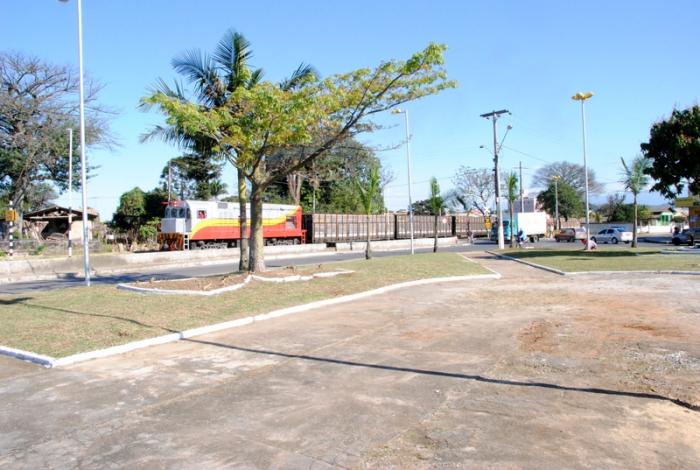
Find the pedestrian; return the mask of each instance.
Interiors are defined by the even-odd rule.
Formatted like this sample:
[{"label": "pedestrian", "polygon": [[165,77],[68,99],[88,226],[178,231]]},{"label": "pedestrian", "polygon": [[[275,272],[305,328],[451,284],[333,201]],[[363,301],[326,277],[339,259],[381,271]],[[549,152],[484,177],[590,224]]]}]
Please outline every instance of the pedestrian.
[{"label": "pedestrian", "polygon": [[584,250],[588,249],[589,250],[593,250],[597,249],[597,243],[592,239],[588,239],[588,246],[585,245],[587,245],[587,241],[584,237],[581,241],[584,247]]},{"label": "pedestrian", "polygon": [[517,234],[517,240],[518,248],[523,248],[526,236],[525,235],[524,231],[521,229],[520,229]]}]

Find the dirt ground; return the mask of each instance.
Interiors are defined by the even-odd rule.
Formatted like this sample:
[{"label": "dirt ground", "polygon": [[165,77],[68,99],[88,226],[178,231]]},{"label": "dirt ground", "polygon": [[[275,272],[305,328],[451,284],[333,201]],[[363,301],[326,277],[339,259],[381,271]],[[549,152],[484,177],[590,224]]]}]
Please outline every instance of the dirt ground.
[{"label": "dirt ground", "polygon": [[17,468],[499,468],[696,468],[700,458],[700,276],[629,275],[564,277],[486,255],[475,255],[476,261],[502,274],[504,278],[423,286],[104,359],[48,371],[0,356],[0,467]]}]

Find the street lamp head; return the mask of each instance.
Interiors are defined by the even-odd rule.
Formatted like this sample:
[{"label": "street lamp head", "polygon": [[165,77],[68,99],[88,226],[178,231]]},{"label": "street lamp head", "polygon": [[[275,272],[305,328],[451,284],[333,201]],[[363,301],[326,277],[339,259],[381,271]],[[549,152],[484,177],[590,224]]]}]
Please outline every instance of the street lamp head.
[{"label": "street lamp head", "polygon": [[508,130],[512,130],[513,128],[514,127],[510,124],[508,124],[507,129]]},{"label": "street lamp head", "polygon": [[480,145],[479,147],[480,149],[484,149],[485,147],[485,145]]},{"label": "street lamp head", "polygon": [[593,93],[589,91],[590,92],[578,92],[573,96],[572,97],[573,100],[578,101],[584,101],[592,97]]},{"label": "street lamp head", "polygon": [[399,108],[394,108],[393,110],[392,108],[391,114],[402,114],[404,111]]}]

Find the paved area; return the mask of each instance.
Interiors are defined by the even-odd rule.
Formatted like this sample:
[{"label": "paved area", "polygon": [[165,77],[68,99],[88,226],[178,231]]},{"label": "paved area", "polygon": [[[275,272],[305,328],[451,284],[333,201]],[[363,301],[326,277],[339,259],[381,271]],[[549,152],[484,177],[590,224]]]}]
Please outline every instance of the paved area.
[{"label": "paved area", "polygon": [[408,289],[330,308],[51,371],[0,356],[0,468],[618,468],[696,468],[700,458],[700,352],[696,278],[631,275],[617,280],[609,277],[565,278],[479,253],[478,261],[504,275],[503,280],[451,283]]}]

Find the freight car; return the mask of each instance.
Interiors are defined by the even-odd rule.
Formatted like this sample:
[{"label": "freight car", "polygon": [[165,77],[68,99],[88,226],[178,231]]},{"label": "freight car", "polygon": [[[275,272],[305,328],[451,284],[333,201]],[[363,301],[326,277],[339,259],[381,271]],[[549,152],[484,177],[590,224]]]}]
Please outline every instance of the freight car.
[{"label": "freight car", "polygon": [[[169,203],[166,207],[158,235],[158,241],[162,249],[173,250],[234,247],[238,245],[241,235],[238,203],[211,201],[180,200]],[[267,245],[287,245],[303,243],[305,236],[302,226],[302,213],[300,205],[263,204],[263,236]],[[250,238],[250,206],[247,207],[248,223],[247,234]]]},{"label": "freight car", "polygon": [[[367,237],[367,230],[369,226],[371,240],[385,240],[406,239],[410,237],[410,227],[408,214],[403,213],[394,214],[364,215],[334,214],[304,214],[303,219],[303,227],[306,233],[308,243],[324,243],[332,245],[336,243],[358,241],[365,241]],[[438,237],[455,237],[465,238],[483,236],[489,236],[485,217],[477,217],[460,214],[441,216],[438,220]],[[434,216],[424,215],[414,215],[414,238],[429,238],[434,236]]]}]

